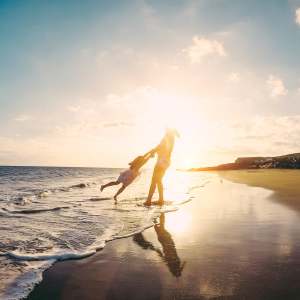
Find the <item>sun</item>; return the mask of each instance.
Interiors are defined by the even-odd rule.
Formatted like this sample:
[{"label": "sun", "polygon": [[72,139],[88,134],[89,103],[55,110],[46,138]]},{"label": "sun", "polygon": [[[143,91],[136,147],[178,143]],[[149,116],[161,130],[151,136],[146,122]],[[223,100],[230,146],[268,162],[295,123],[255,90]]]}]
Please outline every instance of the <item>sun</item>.
[{"label": "sun", "polygon": [[181,137],[177,139],[172,158],[172,167],[185,169],[194,167],[208,150],[212,145],[215,134],[212,134],[212,125],[208,122],[203,109],[199,109],[199,99],[189,96],[156,90],[147,91],[146,97],[139,104],[139,110],[140,122],[142,124],[140,131],[143,134],[145,142],[150,145],[157,142],[158,138],[162,136],[167,128],[175,128],[179,133]]}]

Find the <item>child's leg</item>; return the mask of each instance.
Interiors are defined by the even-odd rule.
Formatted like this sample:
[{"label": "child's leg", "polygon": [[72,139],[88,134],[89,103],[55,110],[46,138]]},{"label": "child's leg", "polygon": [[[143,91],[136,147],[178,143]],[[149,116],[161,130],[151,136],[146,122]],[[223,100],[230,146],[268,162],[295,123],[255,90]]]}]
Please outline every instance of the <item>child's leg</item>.
[{"label": "child's leg", "polygon": [[120,183],[116,181],[111,181],[113,182],[110,182],[104,185],[101,185],[101,189],[100,187],[101,192],[107,187],[117,185]]},{"label": "child's leg", "polygon": [[117,192],[114,196],[114,200],[117,201],[117,196],[123,192],[125,190],[126,186],[123,184],[122,186]]}]

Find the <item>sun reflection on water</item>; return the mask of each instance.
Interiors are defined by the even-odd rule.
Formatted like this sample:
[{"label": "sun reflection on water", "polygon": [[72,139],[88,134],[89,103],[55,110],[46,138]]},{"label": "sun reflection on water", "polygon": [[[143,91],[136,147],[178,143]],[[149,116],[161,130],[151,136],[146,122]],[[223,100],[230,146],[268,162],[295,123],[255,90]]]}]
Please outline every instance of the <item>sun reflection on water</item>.
[{"label": "sun reflection on water", "polygon": [[[192,186],[192,182],[191,177],[186,173],[178,171],[174,169],[170,169],[167,173],[164,179],[165,193],[165,200],[170,201],[175,205],[183,202],[188,201],[191,196],[189,192]],[[173,234],[182,234],[188,231],[191,225],[192,221],[192,215],[186,211],[181,209],[174,214],[169,214],[166,220],[166,228]]]},{"label": "sun reflection on water", "polygon": [[181,210],[183,211],[176,212],[176,214],[170,214],[167,216],[165,225],[167,230],[168,230],[173,234],[179,235],[182,234],[189,232],[191,230],[192,220],[192,215],[187,211]]},{"label": "sun reflection on water", "polygon": [[184,202],[182,201],[188,200],[189,194],[188,194],[190,186],[190,177],[183,173],[179,171],[173,170],[175,169],[170,169],[166,174],[164,180],[164,185],[165,189],[164,190],[165,200],[175,202]]}]

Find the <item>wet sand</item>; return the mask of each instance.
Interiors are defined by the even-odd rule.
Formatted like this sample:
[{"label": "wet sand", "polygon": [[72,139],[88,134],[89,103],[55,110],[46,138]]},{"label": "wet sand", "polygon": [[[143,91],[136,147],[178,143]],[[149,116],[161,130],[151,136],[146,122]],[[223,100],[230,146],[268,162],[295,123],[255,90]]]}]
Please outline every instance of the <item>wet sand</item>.
[{"label": "wet sand", "polygon": [[295,171],[259,170],[257,171],[235,171],[219,172],[207,186],[199,191],[193,201],[182,206],[179,211],[161,215],[155,226],[135,236],[110,242],[103,250],[91,257],[80,260],[59,262],[44,273],[44,279],[33,291],[27,299],[189,299],[300,299],[300,218],[299,211],[300,193],[299,189],[300,171]]}]

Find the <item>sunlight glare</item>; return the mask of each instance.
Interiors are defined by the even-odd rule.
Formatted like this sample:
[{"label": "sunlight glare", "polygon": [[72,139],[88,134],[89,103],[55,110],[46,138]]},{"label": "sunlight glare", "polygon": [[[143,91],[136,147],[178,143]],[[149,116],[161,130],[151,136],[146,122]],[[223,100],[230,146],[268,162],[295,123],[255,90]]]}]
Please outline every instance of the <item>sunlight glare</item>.
[{"label": "sunlight glare", "polygon": [[181,172],[170,168],[166,174],[164,179],[165,193],[165,197],[168,201],[177,202],[184,202],[188,197],[189,177],[184,175],[186,174]]},{"label": "sunlight glare", "polygon": [[214,142],[212,139],[213,135],[212,133],[213,127],[206,119],[204,115],[196,107],[197,103],[197,99],[164,93],[162,92],[154,92],[148,98],[148,104],[144,116],[144,120],[151,120],[151,128],[149,131],[150,139],[155,140],[167,128],[174,128],[179,132],[180,136],[176,143],[176,146],[174,150],[173,161],[175,167],[180,168],[188,168],[194,166],[197,158],[201,157],[201,153],[207,150]]},{"label": "sunlight glare", "polygon": [[179,211],[175,214],[169,214],[167,218],[166,217],[166,221],[165,225],[168,231],[169,229],[172,234],[183,234],[188,231],[192,223],[192,215],[186,211],[182,210],[183,211]]}]

